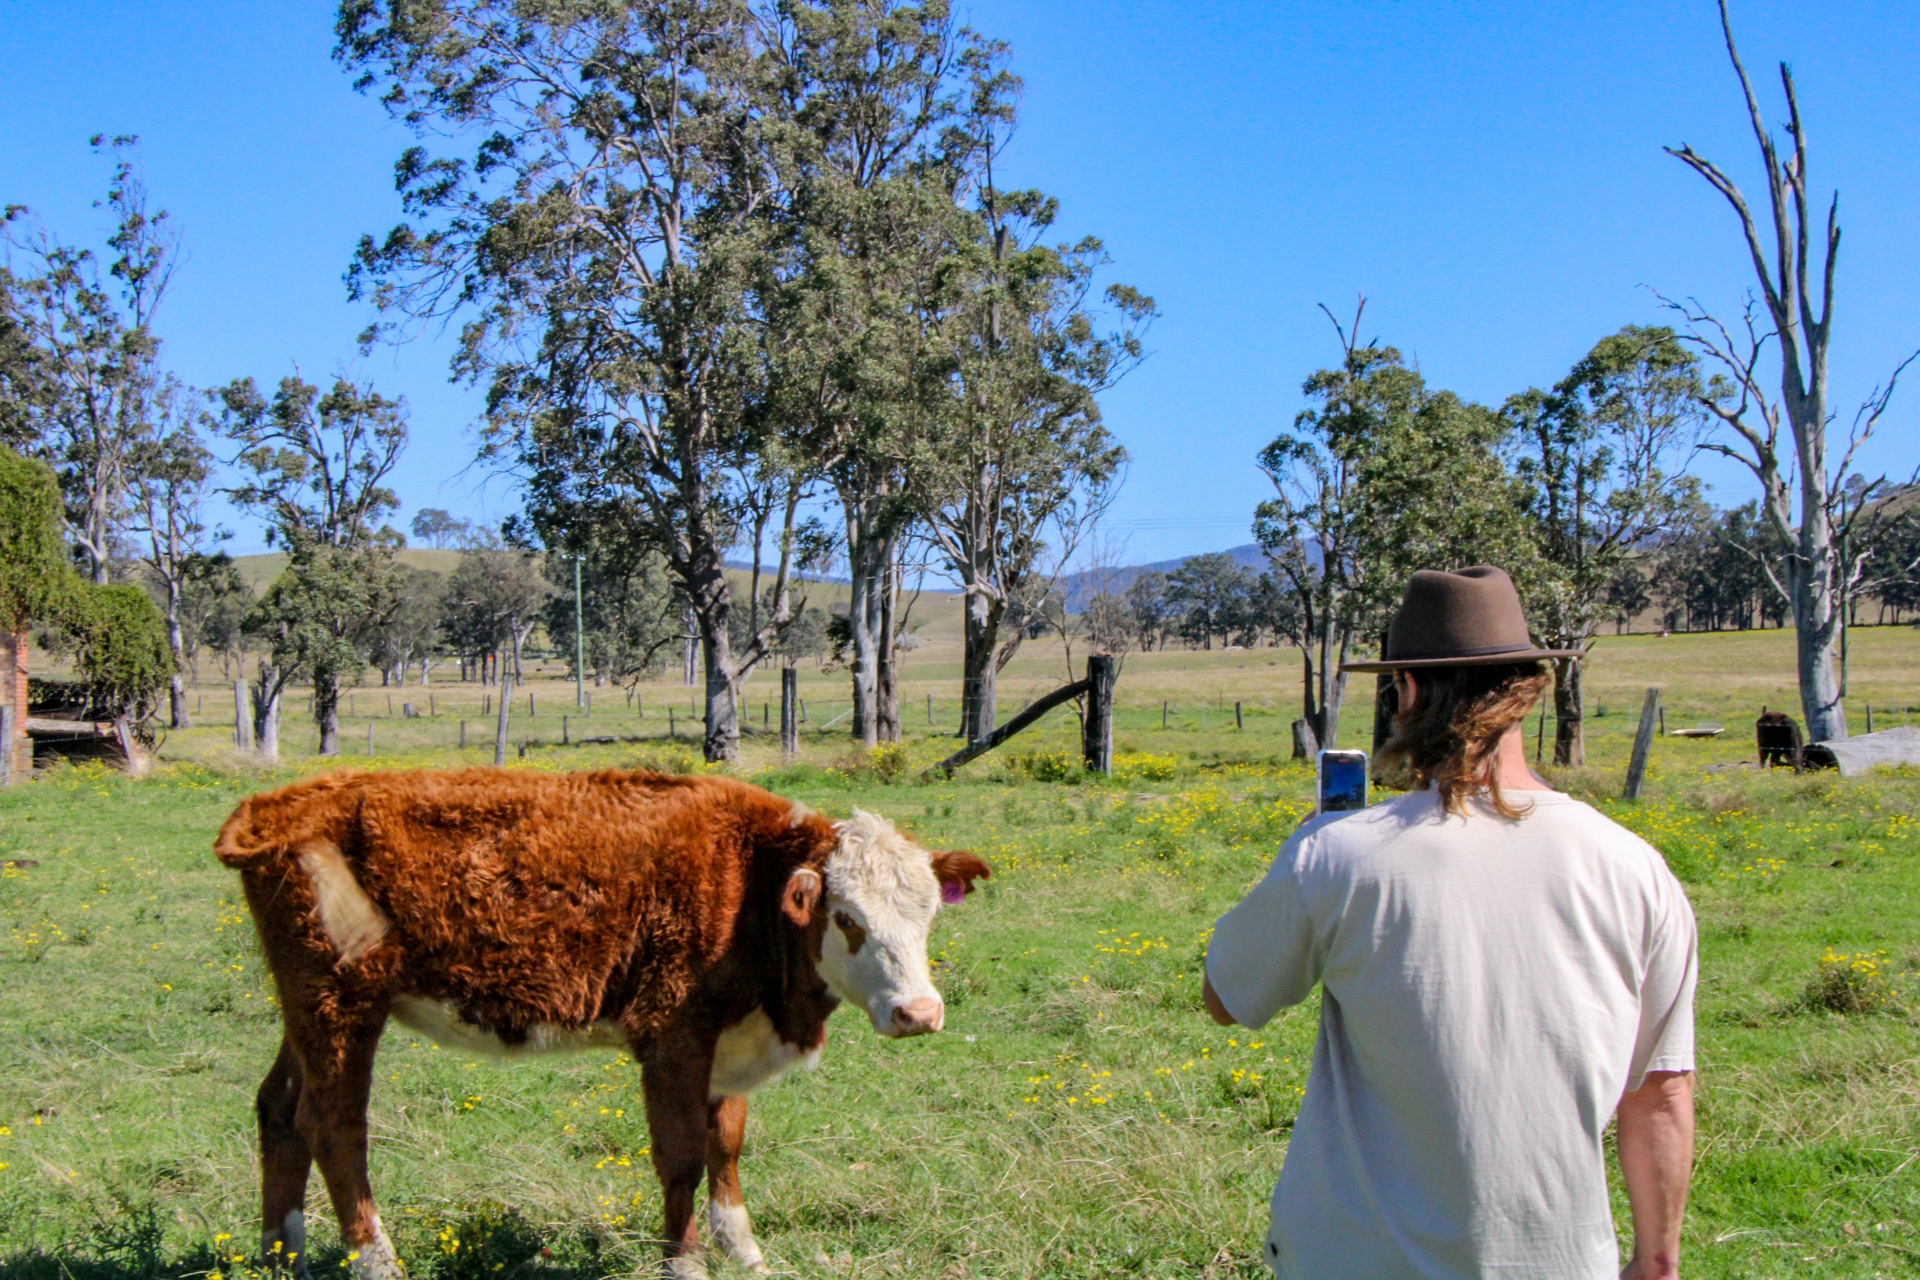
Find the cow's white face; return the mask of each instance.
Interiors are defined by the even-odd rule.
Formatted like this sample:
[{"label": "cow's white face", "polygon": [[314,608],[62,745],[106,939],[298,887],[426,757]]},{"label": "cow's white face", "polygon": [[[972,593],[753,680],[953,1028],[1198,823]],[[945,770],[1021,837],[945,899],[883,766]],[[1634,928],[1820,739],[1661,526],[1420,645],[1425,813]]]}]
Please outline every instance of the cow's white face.
[{"label": "cow's white face", "polygon": [[824,898],[816,908],[827,915],[817,968],[834,995],[865,1010],[876,1032],[894,1038],[938,1031],[944,1023],[944,1003],[931,981],[926,949],[930,930],[942,900],[958,903],[972,887],[971,880],[990,874],[983,861],[966,853],[933,854],[901,835],[887,819],[857,809],[849,820],[838,825],[839,843],[826,862]]}]

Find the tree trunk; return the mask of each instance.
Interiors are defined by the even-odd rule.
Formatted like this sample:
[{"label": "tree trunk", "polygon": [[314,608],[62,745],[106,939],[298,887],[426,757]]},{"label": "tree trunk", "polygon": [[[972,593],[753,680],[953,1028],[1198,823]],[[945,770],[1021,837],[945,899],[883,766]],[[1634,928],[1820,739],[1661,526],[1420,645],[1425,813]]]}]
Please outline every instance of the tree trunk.
[{"label": "tree trunk", "polygon": [[997,716],[995,651],[998,627],[1005,606],[981,591],[966,595],[963,625],[964,654],[963,667],[962,733],[969,742],[979,742],[993,732]]},{"label": "tree trunk", "polygon": [[1310,700],[1318,704],[1307,709],[1312,720],[1321,749],[1336,749],[1340,718],[1347,680],[1346,674],[1338,669],[1350,649],[1350,640],[1342,628],[1329,620],[1324,626],[1319,641],[1320,650],[1317,675],[1317,688],[1310,687]]},{"label": "tree trunk", "polygon": [[900,593],[900,568],[890,543],[881,599],[878,651],[879,661],[877,688],[878,735],[881,741],[895,743],[902,741],[899,695],[898,644],[898,608]]},{"label": "tree trunk", "polygon": [[854,740],[870,747],[880,741],[877,699],[879,652],[879,599],[884,591],[883,541],[873,535],[849,512],[849,567],[850,587],[848,620],[853,652],[850,670],[852,701],[850,733]]},{"label": "tree trunk", "polygon": [[316,671],[314,678],[314,716],[320,731],[318,754],[324,758],[340,755],[338,706],[339,698],[339,685],[337,677],[330,671]]},{"label": "tree trunk", "polygon": [[737,694],[730,666],[731,659],[727,620],[728,609],[724,606],[706,611],[702,621],[702,648],[705,660],[706,708],[703,756],[709,762],[736,761],[739,754],[739,732]]},{"label": "tree trunk", "polygon": [[1795,578],[1793,597],[1798,679],[1809,742],[1841,740],[1848,736],[1843,697],[1838,676],[1839,618],[1831,590],[1822,590],[1818,577],[1831,569],[1831,547],[1825,549],[1825,558],[1805,567]]},{"label": "tree trunk", "polygon": [[253,736],[256,752],[261,759],[271,761],[278,759],[278,728],[282,691],[279,681],[279,673],[263,667],[260,680],[253,691]]},{"label": "tree trunk", "polygon": [[169,580],[166,616],[166,631],[168,645],[175,669],[170,678],[169,697],[169,724],[171,729],[182,730],[191,728],[191,717],[187,709],[185,680],[183,674],[187,667],[182,632],[178,616],[178,584]]},{"label": "tree trunk", "polygon": [[1562,658],[1552,660],[1554,679],[1553,701],[1556,720],[1554,762],[1555,766],[1579,766],[1585,763],[1583,722],[1584,714],[1583,664],[1579,659]]}]

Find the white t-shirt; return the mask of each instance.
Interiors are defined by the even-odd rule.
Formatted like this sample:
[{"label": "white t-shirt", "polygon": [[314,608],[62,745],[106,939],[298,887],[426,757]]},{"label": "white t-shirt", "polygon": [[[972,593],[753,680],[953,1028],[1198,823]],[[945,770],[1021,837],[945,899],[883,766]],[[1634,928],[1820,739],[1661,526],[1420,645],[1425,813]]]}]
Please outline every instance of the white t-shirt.
[{"label": "white t-shirt", "polygon": [[1440,1280],[1494,1276],[1517,1280],[1614,1280],[1620,1268],[1607,1191],[1601,1135],[1621,1096],[1652,1070],[1692,1070],[1696,929],[1687,898],[1655,849],[1587,805],[1559,792],[1508,793],[1534,808],[1517,822],[1476,801],[1465,816],[1445,816],[1434,790],[1310,821],[1285,844],[1269,874],[1217,926],[1206,964],[1211,983],[1236,1022],[1256,1028],[1324,984],[1315,1060],[1273,1200],[1267,1262],[1284,1280]]}]

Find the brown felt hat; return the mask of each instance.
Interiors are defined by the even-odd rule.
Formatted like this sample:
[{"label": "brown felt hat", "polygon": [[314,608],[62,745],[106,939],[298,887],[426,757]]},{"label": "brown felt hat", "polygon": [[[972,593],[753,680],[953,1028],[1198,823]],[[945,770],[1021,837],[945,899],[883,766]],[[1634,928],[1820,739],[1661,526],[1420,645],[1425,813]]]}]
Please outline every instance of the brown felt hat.
[{"label": "brown felt hat", "polygon": [[1339,669],[1348,672],[1378,672],[1436,667],[1489,665],[1584,655],[1581,650],[1547,650],[1533,646],[1517,591],[1506,571],[1482,565],[1455,572],[1423,569],[1412,574],[1379,661],[1344,663]]}]

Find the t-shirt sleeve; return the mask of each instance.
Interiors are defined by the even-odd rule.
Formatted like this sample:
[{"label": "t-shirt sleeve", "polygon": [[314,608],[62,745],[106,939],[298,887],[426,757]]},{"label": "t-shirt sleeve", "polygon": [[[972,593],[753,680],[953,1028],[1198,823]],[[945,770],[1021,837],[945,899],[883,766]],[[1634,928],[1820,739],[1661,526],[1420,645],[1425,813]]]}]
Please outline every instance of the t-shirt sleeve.
[{"label": "t-shirt sleeve", "polygon": [[1680,886],[1668,876],[1664,888],[1662,917],[1654,927],[1640,993],[1640,1018],[1627,1087],[1629,1091],[1641,1087],[1648,1071],[1689,1071],[1695,1069],[1693,1004],[1697,978],[1697,931],[1693,913]]},{"label": "t-shirt sleeve", "polygon": [[1218,922],[1207,954],[1206,975],[1229,1013],[1243,1026],[1260,1027],[1280,1010],[1304,1000],[1320,977],[1321,960],[1296,873],[1300,841],[1299,835],[1285,845],[1265,878],[1238,905]]}]

